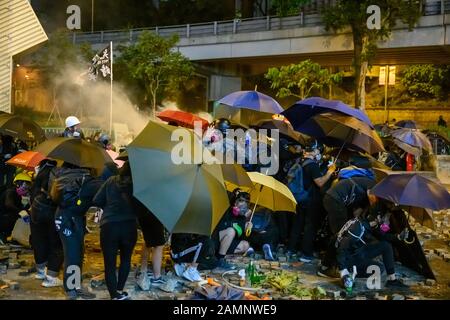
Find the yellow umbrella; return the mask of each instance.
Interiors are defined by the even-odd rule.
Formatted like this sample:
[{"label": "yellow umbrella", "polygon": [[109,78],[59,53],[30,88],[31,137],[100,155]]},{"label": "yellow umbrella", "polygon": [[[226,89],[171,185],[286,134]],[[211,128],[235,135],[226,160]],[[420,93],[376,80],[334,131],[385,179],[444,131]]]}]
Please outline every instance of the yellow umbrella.
[{"label": "yellow umbrella", "polygon": [[296,207],[297,203],[292,193],[287,186],[270,176],[267,176],[258,172],[248,172],[249,179],[255,184],[253,188],[238,186],[230,182],[225,183],[229,191],[233,191],[236,187],[240,187],[244,190],[249,192],[251,196],[251,202],[269,209],[273,211],[279,211],[296,212]]}]

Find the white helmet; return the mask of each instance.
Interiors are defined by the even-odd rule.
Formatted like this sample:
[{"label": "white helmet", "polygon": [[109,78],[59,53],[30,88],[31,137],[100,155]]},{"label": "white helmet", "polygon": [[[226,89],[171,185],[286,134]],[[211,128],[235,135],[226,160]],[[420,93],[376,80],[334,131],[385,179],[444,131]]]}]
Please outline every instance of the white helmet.
[{"label": "white helmet", "polygon": [[78,118],[74,116],[70,116],[66,118],[65,123],[67,128],[80,124],[80,122]]}]

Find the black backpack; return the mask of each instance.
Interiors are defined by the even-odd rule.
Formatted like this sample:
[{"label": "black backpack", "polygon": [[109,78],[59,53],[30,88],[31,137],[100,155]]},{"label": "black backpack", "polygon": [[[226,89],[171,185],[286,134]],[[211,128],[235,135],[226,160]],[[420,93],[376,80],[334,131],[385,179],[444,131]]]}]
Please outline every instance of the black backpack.
[{"label": "black backpack", "polygon": [[53,181],[50,192],[50,195],[53,202],[62,208],[66,208],[81,205],[81,201],[80,196],[82,188],[85,182],[93,178],[88,171],[70,170],[64,173]]}]

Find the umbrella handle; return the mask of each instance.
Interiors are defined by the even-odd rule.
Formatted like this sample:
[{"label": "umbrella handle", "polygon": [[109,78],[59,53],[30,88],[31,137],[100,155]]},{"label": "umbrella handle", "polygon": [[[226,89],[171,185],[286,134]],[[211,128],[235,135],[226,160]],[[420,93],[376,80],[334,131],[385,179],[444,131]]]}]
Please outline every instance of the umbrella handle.
[{"label": "umbrella handle", "polygon": [[245,233],[247,237],[249,237],[252,231],[252,226],[253,226],[251,222],[255,212],[256,208],[258,204],[261,193],[263,186],[262,184],[261,186],[258,195],[258,196],[251,214],[250,218],[248,222],[250,227],[246,228]]},{"label": "umbrella handle", "polygon": [[345,139],[343,144],[340,149],[334,161],[334,163],[335,165],[343,149],[350,137],[351,133],[349,130],[349,133],[347,135],[346,139]]}]

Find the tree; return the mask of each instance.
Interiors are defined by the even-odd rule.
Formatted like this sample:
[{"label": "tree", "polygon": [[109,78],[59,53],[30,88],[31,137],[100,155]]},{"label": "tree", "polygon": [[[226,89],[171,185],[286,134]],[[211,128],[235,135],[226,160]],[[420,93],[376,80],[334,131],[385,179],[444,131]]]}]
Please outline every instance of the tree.
[{"label": "tree", "polygon": [[311,94],[312,90],[321,89],[334,83],[339,83],[343,76],[339,73],[330,73],[328,69],[322,68],[319,64],[315,63],[308,59],[298,64],[292,64],[287,66],[283,66],[279,68],[270,68],[265,76],[271,83],[271,89],[278,89],[277,97],[283,98],[291,95],[303,99],[307,97]]},{"label": "tree", "polygon": [[155,116],[158,98],[165,94],[169,94],[175,92],[192,74],[194,70],[190,61],[179,52],[173,52],[172,49],[178,41],[178,36],[175,35],[167,39],[161,37],[153,33],[147,32],[143,32],[136,43],[127,47],[122,47],[119,49],[122,54],[117,63],[122,65],[134,79],[143,83],[146,92],[146,96],[150,97],[153,114]]},{"label": "tree", "polygon": [[273,0],[272,4],[272,8],[276,10],[277,15],[282,17],[290,15],[294,15],[299,13],[300,6],[308,3],[312,1],[310,0]]},{"label": "tree", "polygon": [[450,66],[436,66],[429,64],[424,65],[413,65],[408,67],[404,70],[401,82],[405,87],[409,95],[418,98],[431,98],[442,99],[447,92],[448,88],[447,84],[450,82]]},{"label": "tree", "polygon": [[[327,30],[331,30],[338,31],[349,27],[352,32],[354,51],[353,61],[355,80],[355,107],[365,109],[365,79],[367,71],[376,52],[378,41],[388,39],[393,28],[400,21],[404,22],[411,29],[420,16],[419,0],[338,0],[335,6],[325,8],[322,13],[323,19]],[[367,11],[370,5],[377,5],[381,10],[381,14],[378,18],[375,13],[368,14]],[[369,29],[368,24],[379,19],[380,24],[378,29]]]}]

